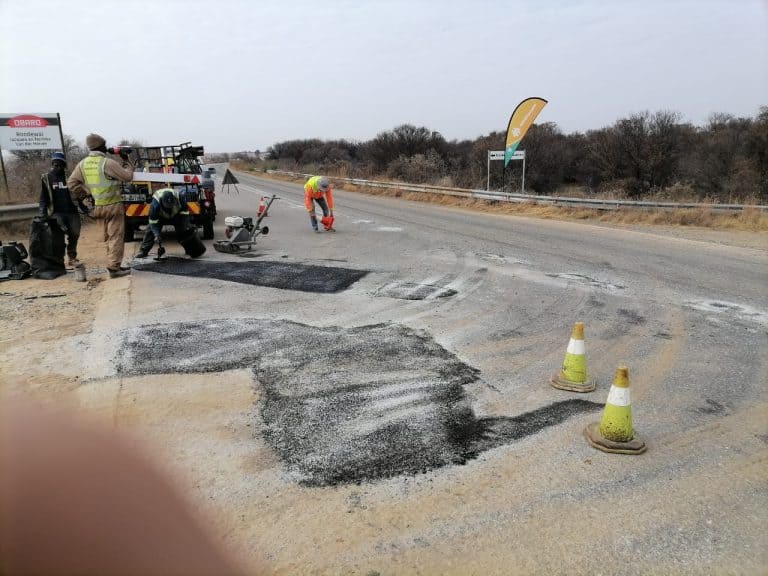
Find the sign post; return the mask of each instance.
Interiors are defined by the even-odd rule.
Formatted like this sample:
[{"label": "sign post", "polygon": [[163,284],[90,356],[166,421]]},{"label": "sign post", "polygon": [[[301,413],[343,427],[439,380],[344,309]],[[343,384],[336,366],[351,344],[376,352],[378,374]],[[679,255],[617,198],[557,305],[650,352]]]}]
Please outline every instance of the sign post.
[{"label": "sign post", "polygon": [[[505,150],[497,151],[492,151],[488,150],[487,167],[487,182],[486,191],[489,191],[490,179],[490,164],[491,160],[505,160]],[[522,160],[522,169],[521,192],[522,194],[525,190],[524,186],[525,180],[525,159],[526,157],[525,150],[519,150],[521,151],[516,151],[510,156],[510,160]],[[502,186],[502,192],[503,190],[503,184]]]},{"label": "sign post", "polygon": [[228,185],[232,184],[239,195],[239,191],[236,185],[239,181],[238,180],[231,171],[227,168],[224,176],[222,182],[222,184],[226,186],[225,190],[229,193]]},{"label": "sign post", "polygon": [[2,149],[0,149],[0,166],[2,169],[6,194],[10,202],[10,190],[8,186],[7,178],[7,174],[2,153]]}]

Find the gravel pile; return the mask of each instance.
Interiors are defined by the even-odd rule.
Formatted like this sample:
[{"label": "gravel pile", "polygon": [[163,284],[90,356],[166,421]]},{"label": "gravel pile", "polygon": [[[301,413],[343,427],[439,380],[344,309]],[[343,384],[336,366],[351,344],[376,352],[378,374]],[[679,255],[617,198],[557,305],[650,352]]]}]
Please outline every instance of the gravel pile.
[{"label": "gravel pile", "polygon": [[261,388],[260,409],[264,437],[299,483],[310,485],[332,485],[418,473],[453,464],[461,464],[483,452],[559,424],[572,415],[598,409],[602,405],[582,400],[563,401],[517,417],[476,418],[463,387],[479,379],[479,371],[463,362],[435,342],[428,334],[399,325],[384,324],[348,329],[336,327],[320,328],[283,320],[227,319],[213,321],[148,325],[127,330],[118,360],[118,371],[123,374],[215,372],[238,368],[251,368]]}]

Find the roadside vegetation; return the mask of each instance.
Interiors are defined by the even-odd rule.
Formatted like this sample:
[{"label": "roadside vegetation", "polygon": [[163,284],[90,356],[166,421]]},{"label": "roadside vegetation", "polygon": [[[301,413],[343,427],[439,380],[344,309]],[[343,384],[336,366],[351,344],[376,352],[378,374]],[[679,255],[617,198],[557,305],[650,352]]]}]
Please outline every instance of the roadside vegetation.
[{"label": "roadside vegetation", "polygon": [[[612,126],[583,133],[564,134],[554,123],[533,124],[520,146],[526,151],[525,193],[602,199],[768,205],[768,106],[764,106],[754,118],[739,118],[725,114],[713,114],[706,126],[698,127],[680,121],[680,114],[671,111],[641,112],[619,120]],[[492,162],[488,181],[487,151],[504,149],[504,132],[495,132],[467,141],[446,141],[438,131],[404,124],[364,142],[310,139],[279,142],[264,151],[217,155],[209,161],[232,161],[239,169],[261,172],[276,170],[385,181],[427,184],[438,186],[520,192],[523,166],[512,161],[505,171],[501,162]],[[593,219],[624,224],[661,224],[757,231],[768,231],[768,216],[754,208],[735,215],[703,209],[670,211],[649,211],[633,210],[599,211],[528,204],[513,204],[466,200],[431,194],[401,192],[402,197],[458,205],[472,204],[474,208],[555,218]],[[367,193],[386,194],[393,192],[370,189]]]},{"label": "roadside vegetation", "polygon": [[[671,111],[641,112],[619,120],[611,126],[582,133],[565,134],[553,123],[533,124],[520,146],[526,151],[525,193],[604,199],[768,205],[768,106],[763,106],[754,118],[739,118],[725,114],[713,114],[706,126],[698,127],[680,121],[680,114]],[[380,133],[370,141],[304,139],[279,142],[264,151],[247,151],[206,155],[206,162],[232,162],[238,169],[259,172],[276,170],[363,179],[428,184],[438,186],[516,192],[521,191],[522,163],[511,162],[505,171],[502,161],[491,162],[488,180],[487,151],[504,149],[504,132],[493,132],[473,140],[447,141],[439,132],[407,124]],[[757,231],[768,231],[768,215],[755,209],[737,213],[722,213],[704,209],[671,211],[614,210],[603,211],[471,200],[424,193],[399,192],[394,193],[408,198],[539,217],[589,219],[626,224],[662,224]],[[0,194],[0,203],[37,202],[40,176],[49,169],[48,151],[16,152],[6,163],[10,190]],[[84,147],[65,134],[65,150],[71,167],[88,153]],[[388,194],[394,192],[371,189],[367,193]],[[125,138],[119,145],[138,144]]]},{"label": "roadside vegetation", "polygon": [[[334,187],[349,191],[382,196],[388,196],[491,213],[516,215],[546,219],[590,221],[623,226],[670,226],[699,227],[708,229],[768,233],[768,212],[763,212],[756,208],[748,208],[739,212],[719,212],[704,208],[672,210],[645,210],[629,208],[614,210],[603,210],[583,208],[575,208],[528,202],[516,203],[467,198],[435,193],[416,192],[400,190],[396,188],[389,189],[366,187],[335,181]],[[265,173],[241,161],[231,160],[232,168],[254,173],[262,177],[298,183],[302,183],[303,179],[283,174]],[[768,236],[764,246],[768,249]]]},{"label": "roadside vegetation", "polygon": [[[698,127],[679,121],[680,114],[668,111],[642,112],[619,120],[612,126],[583,133],[563,134],[555,123],[533,124],[521,144],[527,155],[525,181],[525,191],[537,194],[560,194],[563,189],[584,195],[617,198],[755,204],[768,204],[768,109],[768,105],[754,118],[738,118],[724,114],[713,115],[706,126]],[[222,156],[219,160],[242,160],[257,169],[274,169],[368,179],[384,179],[471,189],[487,188],[487,151],[504,149],[504,132],[494,132],[471,141],[446,141],[440,133],[424,127],[401,125],[364,142],[309,140],[295,140],[276,143],[263,153],[240,153]],[[522,169],[521,162],[511,162],[505,172],[500,161],[491,162],[490,189],[519,192]]]}]

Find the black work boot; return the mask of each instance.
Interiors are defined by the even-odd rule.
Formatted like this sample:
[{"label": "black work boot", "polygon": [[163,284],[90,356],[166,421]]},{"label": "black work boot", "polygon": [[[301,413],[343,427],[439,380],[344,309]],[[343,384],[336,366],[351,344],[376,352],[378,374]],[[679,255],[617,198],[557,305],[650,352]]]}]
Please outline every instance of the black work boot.
[{"label": "black work boot", "polygon": [[123,269],[120,268],[116,269],[108,269],[109,277],[112,278],[117,278],[125,276],[130,274],[131,273],[130,269]]}]

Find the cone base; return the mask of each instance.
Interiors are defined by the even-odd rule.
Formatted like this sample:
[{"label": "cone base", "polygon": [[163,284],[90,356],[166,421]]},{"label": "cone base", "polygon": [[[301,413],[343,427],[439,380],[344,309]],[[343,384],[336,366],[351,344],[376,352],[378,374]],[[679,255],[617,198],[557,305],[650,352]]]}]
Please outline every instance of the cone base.
[{"label": "cone base", "polygon": [[599,450],[610,453],[629,454],[631,455],[640,454],[646,451],[647,447],[644,441],[636,435],[630,442],[617,442],[606,439],[599,431],[600,423],[596,422],[591,424],[584,430],[584,434],[590,445]]},{"label": "cone base", "polygon": [[583,382],[577,382],[571,381],[563,377],[562,372],[551,374],[550,383],[553,387],[563,390],[578,392],[590,392],[596,389],[596,378],[590,378]]}]

